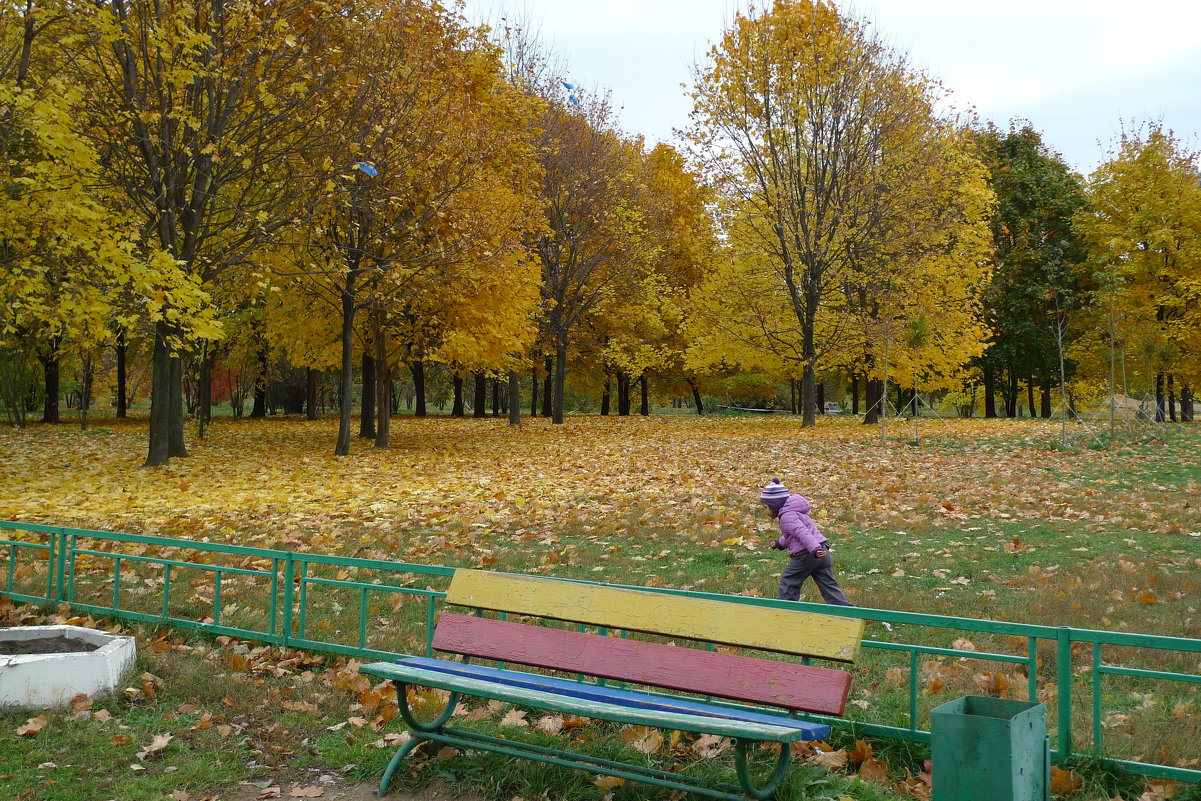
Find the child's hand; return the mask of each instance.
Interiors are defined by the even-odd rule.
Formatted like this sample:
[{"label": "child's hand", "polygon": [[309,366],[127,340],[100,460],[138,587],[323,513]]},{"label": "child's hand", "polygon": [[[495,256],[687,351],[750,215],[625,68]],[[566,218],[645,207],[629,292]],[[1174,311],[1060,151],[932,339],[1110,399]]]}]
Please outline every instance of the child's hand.
[{"label": "child's hand", "polygon": [[824,549],[819,548],[813,553],[817,559],[821,559],[825,557],[828,552]]}]

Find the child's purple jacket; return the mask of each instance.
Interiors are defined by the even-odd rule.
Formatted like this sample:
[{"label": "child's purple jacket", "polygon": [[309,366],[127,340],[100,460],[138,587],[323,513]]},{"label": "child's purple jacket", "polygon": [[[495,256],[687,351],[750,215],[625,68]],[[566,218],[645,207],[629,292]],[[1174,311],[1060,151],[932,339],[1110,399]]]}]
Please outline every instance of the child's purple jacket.
[{"label": "child's purple jacket", "polygon": [[827,541],[808,514],[811,508],[808,500],[801,495],[793,494],[785,501],[779,512],[777,519],[782,534],[775,542],[776,546],[789,552],[790,556],[796,556],[806,551],[811,553],[820,548],[825,548]]}]

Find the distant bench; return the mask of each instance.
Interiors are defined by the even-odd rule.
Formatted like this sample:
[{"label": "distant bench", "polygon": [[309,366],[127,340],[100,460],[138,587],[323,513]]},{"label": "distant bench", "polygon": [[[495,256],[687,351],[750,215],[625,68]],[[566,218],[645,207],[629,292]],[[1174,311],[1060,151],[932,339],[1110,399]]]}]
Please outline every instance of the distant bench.
[{"label": "distant bench", "polygon": [[[405,756],[426,741],[526,758],[723,799],[768,799],[784,777],[794,741],[824,739],[829,726],[796,718],[798,711],[839,716],[845,710],[851,675],[842,670],[607,635],[608,631],[632,632],[846,662],[857,658],[865,621],[799,611],[514,574],[457,569],[445,599],[452,605],[598,627],[600,634],[549,627],[545,620],[528,623],[442,612],[431,644],[440,652],[460,655],[464,661],[415,657],[364,665],[360,672],[395,682],[401,715],[413,732],[387,766],[379,788],[382,796]],[[461,694],[604,720],[734,738],[737,785],[708,786],[688,776],[446,727]],[[418,722],[407,705],[406,688],[410,684],[451,691],[445,710],[432,722]],[[754,787],[747,764],[748,747],[761,741],[781,744],[775,771],[763,787]],[[585,682],[514,669],[466,664],[468,658],[514,663],[546,671],[593,677]],[[697,697],[608,686],[607,681],[664,689]],[[778,707],[791,715],[776,714],[756,706]]]}]

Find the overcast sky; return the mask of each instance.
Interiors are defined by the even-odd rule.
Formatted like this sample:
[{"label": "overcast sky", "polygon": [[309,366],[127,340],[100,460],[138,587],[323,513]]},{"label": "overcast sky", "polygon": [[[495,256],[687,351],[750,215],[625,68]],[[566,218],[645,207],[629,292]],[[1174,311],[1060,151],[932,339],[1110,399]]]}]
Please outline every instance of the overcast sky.
[{"label": "overcast sky", "polygon": [[[907,53],[913,66],[941,80],[952,92],[954,105],[1006,127],[1014,117],[1029,119],[1048,145],[1062,154],[1069,165],[1087,175],[1104,159],[1124,121],[1160,120],[1191,146],[1201,130],[1201,2],[1194,0],[924,0],[859,0],[837,3],[847,13],[870,20],[890,45]],[[679,84],[690,81],[690,68],[720,36],[735,9],[746,7],[740,0],[601,0],[587,3],[570,0],[466,0],[469,18],[485,22],[504,12],[532,21],[546,43],[568,61],[569,79],[589,89],[612,90],[623,128],[652,142],[673,140],[673,129],[686,126],[690,103]]]}]

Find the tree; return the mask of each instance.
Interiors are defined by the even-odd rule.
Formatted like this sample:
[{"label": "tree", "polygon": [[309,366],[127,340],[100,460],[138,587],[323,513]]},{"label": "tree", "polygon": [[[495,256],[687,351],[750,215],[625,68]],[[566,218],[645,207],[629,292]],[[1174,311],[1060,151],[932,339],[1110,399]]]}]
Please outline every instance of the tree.
[{"label": "tree", "polygon": [[[315,97],[335,69],[336,50],[325,41],[326,28],[337,15],[312,16],[316,8],[303,0],[258,4],[219,0],[107,0],[77,9],[79,24],[92,32],[78,58],[80,85],[86,88],[76,128],[100,153],[102,184],[121,194],[125,204],[139,214],[141,230],[184,276],[190,286],[205,287],[233,265],[245,262],[269,239],[294,224],[293,202],[306,191],[305,172],[296,156],[317,134]],[[181,354],[192,335],[188,328],[204,298],[197,293],[189,303],[175,298],[155,321],[151,418],[147,466],[166,464],[172,456],[184,456]]]},{"label": "tree", "polygon": [[645,233],[645,220],[637,198],[641,150],[616,132],[607,100],[590,99],[578,113],[554,102],[545,104],[535,141],[543,170],[543,198],[546,204],[546,231],[538,236],[534,247],[541,264],[543,313],[540,320],[545,339],[554,353],[552,423],[562,424],[568,349],[579,324],[618,290],[624,277],[647,260],[653,247]]},{"label": "tree", "polygon": [[[813,425],[816,413],[816,373],[823,360],[859,360],[859,369],[881,375],[890,339],[897,337],[932,281],[948,291],[935,294],[946,313],[976,290],[985,255],[977,230],[989,203],[987,190],[954,125],[934,112],[935,86],[914,72],[861,23],[841,16],[832,3],[810,0],[779,0],[767,11],[738,14],[705,66],[696,70],[692,138],[721,195],[728,243],[727,258],[700,295],[710,303],[712,330],[700,343],[700,357],[802,378],[803,425]],[[974,332],[970,319],[953,324],[942,342]]]},{"label": "tree", "polygon": [[1201,376],[1201,352],[1197,334],[1201,319],[1201,283],[1196,279],[1201,262],[1201,186],[1198,175],[1198,154],[1187,149],[1172,132],[1153,122],[1120,135],[1116,154],[1091,175],[1086,189],[1090,206],[1081,210],[1075,219],[1099,278],[1104,323],[1096,328],[1103,331],[1103,346],[1130,358],[1130,373],[1141,377],[1156,399],[1156,420],[1175,414],[1174,404],[1169,410],[1164,391],[1174,390],[1176,379],[1182,382],[1182,394],[1191,413],[1192,392]]},{"label": "tree", "polygon": [[439,346],[435,331],[465,310],[443,309],[440,304],[476,302],[482,315],[497,314],[496,327],[506,330],[503,348],[518,348],[511,332],[526,330],[533,303],[532,282],[521,266],[526,232],[536,224],[537,203],[531,187],[537,165],[525,133],[531,109],[525,96],[504,82],[498,50],[454,14],[432,3],[391,0],[347,21],[338,90],[327,97],[319,156],[327,177],[314,201],[308,239],[277,270],[310,285],[337,308],[341,319],[341,403],[337,455],[349,453],[353,340],[358,312],[366,312],[376,391],[376,446],[387,446],[391,368],[400,352],[416,367]]},{"label": "tree", "polygon": [[[110,324],[124,329],[143,316],[159,320],[177,308],[196,308],[204,298],[166,253],[142,243],[136,217],[122,208],[119,195],[106,186],[96,186],[96,176],[103,168],[102,151],[76,133],[76,125],[86,109],[84,88],[69,70],[72,53],[66,43],[79,21],[63,4],[26,2],[21,19],[14,19],[16,9],[6,6],[0,14],[5,52],[0,71],[0,139],[5,155],[0,175],[5,189],[0,204],[0,288],[4,312],[0,322],[0,348],[7,349],[17,340],[37,341],[49,377],[57,376],[59,352],[65,347],[78,353],[89,364],[97,347],[106,340]],[[214,331],[209,315],[197,314],[188,323],[194,330]],[[50,382],[47,404],[57,406],[58,387]]]},{"label": "tree", "polygon": [[[769,347],[772,358],[797,365],[803,381],[804,426],[815,423],[817,363],[840,344],[844,320],[822,312],[846,306],[846,286],[875,284],[895,253],[915,261],[905,250],[914,239],[944,238],[943,229],[929,233],[907,221],[918,199],[911,187],[928,183],[922,177],[947,166],[949,160],[928,145],[947,136],[948,123],[933,113],[934,87],[858,22],[840,15],[832,3],[816,0],[779,0],[768,10],[739,15],[695,75],[692,139],[700,149],[706,169],[722,195],[732,257],[722,273],[738,281],[754,268],[762,272],[754,281],[763,302],[745,310],[744,324],[759,327],[761,336],[742,339],[751,348]],[[961,255],[965,262],[975,261],[974,253]]]},{"label": "tree", "polygon": [[1015,416],[1018,380],[1026,380],[1029,386],[1042,385],[1045,416],[1049,416],[1049,390],[1053,377],[1060,373],[1058,340],[1066,331],[1067,315],[1082,304],[1085,288],[1081,267],[1086,254],[1073,227],[1073,219],[1086,203],[1080,180],[1042,141],[1041,136],[1028,123],[1019,127],[1014,122],[1006,134],[991,126],[978,134],[982,157],[990,171],[991,184],[997,196],[997,209],[991,224],[997,264],[986,294],[986,306],[993,335],[987,351],[980,359],[986,391],[986,416],[996,416],[991,403],[996,378],[1006,372],[1009,380],[1002,388],[1008,416]]}]

